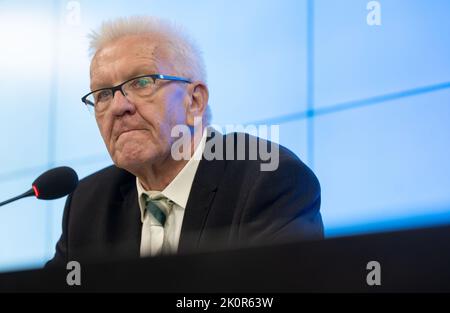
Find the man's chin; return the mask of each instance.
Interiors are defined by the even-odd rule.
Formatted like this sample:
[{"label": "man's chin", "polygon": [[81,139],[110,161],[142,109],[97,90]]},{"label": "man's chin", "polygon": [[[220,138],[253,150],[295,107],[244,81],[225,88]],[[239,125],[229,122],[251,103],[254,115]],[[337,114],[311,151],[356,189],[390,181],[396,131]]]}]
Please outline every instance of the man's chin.
[{"label": "man's chin", "polygon": [[122,153],[116,153],[113,158],[113,163],[114,161],[115,165],[121,168],[126,169],[133,167],[137,167],[141,166],[146,163],[147,157],[142,153],[126,153],[120,152]]}]

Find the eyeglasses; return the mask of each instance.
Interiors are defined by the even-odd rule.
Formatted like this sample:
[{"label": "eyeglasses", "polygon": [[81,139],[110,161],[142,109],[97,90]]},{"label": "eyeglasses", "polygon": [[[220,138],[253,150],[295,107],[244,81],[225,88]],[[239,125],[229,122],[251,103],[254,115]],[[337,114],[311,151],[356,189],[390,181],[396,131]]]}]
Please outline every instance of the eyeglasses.
[{"label": "eyeglasses", "polygon": [[141,100],[149,97],[156,89],[156,81],[161,80],[176,81],[190,84],[192,82],[187,79],[179,77],[159,74],[152,74],[150,75],[145,75],[132,78],[116,86],[107,88],[103,88],[90,92],[81,98],[82,102],[89,108],[93,108],[98,113],[105,111],[114,97],[115,91],[120,91],[124,97],[131,101]]}]

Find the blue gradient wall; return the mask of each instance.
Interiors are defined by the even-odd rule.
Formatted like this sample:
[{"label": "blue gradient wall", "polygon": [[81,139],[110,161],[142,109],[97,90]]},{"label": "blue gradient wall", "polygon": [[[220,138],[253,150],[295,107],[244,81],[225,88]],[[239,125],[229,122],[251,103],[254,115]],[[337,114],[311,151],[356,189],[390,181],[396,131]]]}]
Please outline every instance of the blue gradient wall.
[{"label": "blue gradient wall", "polygon": [[[185,26],[202,46],[207,66],[214,124],[239,123],[280,124],[280,142],[291,149],[315,171],[322,185],[322,211],[327,236],[333,236],[450,223],[450,60],[450,2],[446,0],[416,0],[376,1],[381,7],[381,25],[368,26],[368,0],[295,0],[193,1],[44,1],[0,0],[0,86],[2,105],[0,172],[0,199],[6,199],[29,188],[36,175],[48,168],[60,165],[72,166],[83,177],[111,163],[93,118],[80,102],[80,97],[89,90],[87,41],[86,34],[103,20],[123,15],[148,14],[171,19]],[[48,202],[27,199],[0,208],[0,271],[41,265],[52,256],[55,244],[61,232],[61,222],[64,199]]]}]

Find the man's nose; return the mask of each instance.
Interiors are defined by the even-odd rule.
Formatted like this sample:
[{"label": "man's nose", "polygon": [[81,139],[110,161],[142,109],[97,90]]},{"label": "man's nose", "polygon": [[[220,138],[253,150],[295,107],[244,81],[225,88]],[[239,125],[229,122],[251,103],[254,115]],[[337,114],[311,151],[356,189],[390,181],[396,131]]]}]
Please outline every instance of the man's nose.
[{"label": "man's nose", "polygon": [[129,114],[134,114],[136,110],[136,108],[134,104],[128,100],[128,99],[125,95],[121,90],[116,90],[113,96],[112,102],[111,103],[111,107],[112,113],[116,116],[121,116],[128,113]]}]

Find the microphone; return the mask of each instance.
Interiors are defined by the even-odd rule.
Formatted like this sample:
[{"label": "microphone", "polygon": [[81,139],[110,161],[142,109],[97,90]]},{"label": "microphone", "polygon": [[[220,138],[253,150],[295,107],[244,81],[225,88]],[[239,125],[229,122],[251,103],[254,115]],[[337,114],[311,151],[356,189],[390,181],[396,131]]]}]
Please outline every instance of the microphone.
[{"label": "microphone", "polygon": [[58,167],[47,171],[39,176],[32,184],[32,188],[24,193],[18,196],[0,203],[0,207],[4,205],[25,197],[34,196],[39,199],[47,200],[51,200],[63,197],[74,191],[78,183],[78,175],[71,167]]}]

